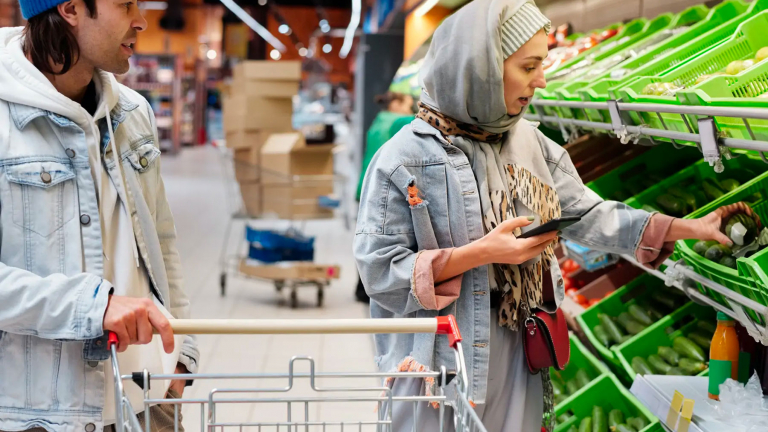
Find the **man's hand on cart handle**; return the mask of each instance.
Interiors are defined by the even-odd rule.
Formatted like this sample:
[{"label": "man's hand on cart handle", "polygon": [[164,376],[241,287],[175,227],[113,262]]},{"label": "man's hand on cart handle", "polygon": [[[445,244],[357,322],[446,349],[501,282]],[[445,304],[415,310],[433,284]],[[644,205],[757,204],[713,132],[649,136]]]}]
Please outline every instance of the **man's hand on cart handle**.
[{"label": "man's hand on cart handle", "polygon": [[[111,295],[108,304],[104,317],[103,330],[115,333],[118,352],[124,352],[129,345],[140,344],[148,344],[152,339],[154,331],[159,333],[163,342],[165,353],[173,353],[174,346],[173,330],[169,321],[155,305],[151,300],[144,298],[135,298]],[[114,342],[110,334],[110,345]]]}]

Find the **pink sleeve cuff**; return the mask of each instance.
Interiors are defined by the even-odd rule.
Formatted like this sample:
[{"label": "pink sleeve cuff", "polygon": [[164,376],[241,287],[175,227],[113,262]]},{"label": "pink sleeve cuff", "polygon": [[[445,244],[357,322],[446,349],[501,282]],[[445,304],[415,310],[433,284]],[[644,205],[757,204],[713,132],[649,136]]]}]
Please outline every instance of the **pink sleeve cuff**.
[{"label": "pink sleeve cuff", "polygon": [[651,217],[646,227],[639,245],[635,253],[635,257],[640,263],[653,268],[658,268],[674,252],[674,242],[664,242],[674,218],[663,214],[655,213]]},{"label": "pink sleeve cuff", "polygon": [[422,306],[427,310],[442,310],[456,300],[459,296],[463,275],[459,275],[438,284],[434,282],[436,277],[439,276],[453,252],[454,248],[447,249],[427,250],[420,251],[416,259],[412,279],[412,287],[414,294]]}]

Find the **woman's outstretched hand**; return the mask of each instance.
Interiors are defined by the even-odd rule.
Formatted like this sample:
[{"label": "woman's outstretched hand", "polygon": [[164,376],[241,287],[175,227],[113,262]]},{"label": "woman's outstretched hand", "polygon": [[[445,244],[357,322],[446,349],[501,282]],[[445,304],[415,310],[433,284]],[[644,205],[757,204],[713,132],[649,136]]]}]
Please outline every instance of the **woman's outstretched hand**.
[{"label": "woman's outstretched hand", "polygon": [[482,238],[477,241],[477,251],[487,264],[510,264],[519,265],[541,254],[558,236],[558,232],[554,231],[525,239],[517,239],[513,233],[516,228],[520,228],[530,225],[533,221],[526,217],[519,217],[502,223]]},{"label": "woman's outstretched hand", "polygon": [[747,204],[740,202],[733,204],[721,207],[701,218],[688,220],[682,219],[675,219],[672,224],[664,241],[674,241],[686,239],[713,240],[725,245],[731,246],[733,241],[721,231],[722,224],[731,216],[740,213],[745,213],[756,218],[759,222],[759,216],[756,215]]}]

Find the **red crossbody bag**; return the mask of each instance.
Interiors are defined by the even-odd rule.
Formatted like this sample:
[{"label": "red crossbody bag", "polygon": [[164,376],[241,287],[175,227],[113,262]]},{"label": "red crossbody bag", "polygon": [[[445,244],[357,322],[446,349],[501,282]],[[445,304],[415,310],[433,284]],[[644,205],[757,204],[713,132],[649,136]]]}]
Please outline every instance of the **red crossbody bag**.
[{"label": "red crossbody bag", "polygon": [[[570,344],[567,324],[563,312],[559,309],[551,314],[538,308],[528,313],[529,317],[525,320],[522,331],[524,331],[523,344],[529,370],[532,374],[536,374],[542,369],[553,367],[557,370],[564,370],[570,358]],[[546,304],[555,304],[551,278],[545,276],[543,286],[543,299]],[[524,306],[528,302],[522,302]]]}]

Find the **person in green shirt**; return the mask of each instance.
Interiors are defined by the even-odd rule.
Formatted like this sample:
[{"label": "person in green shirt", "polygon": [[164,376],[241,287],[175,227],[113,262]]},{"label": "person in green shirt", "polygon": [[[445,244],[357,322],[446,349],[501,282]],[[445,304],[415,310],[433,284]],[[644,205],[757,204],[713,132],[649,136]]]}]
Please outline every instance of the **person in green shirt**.
[{"label": "person in green shirt", "polygon": [[[365,151],[363,158],[360,177],[357,188],[356,197],[359,202],[363,180],[369,164],[377,151],[404,126],[410,123],[414,118],[414,100],[411,95],[400,93],[388,92],[376,97],[376,102],[385,107],[375,118],[367,132]],[[359,278],[356,293],[357,301],[368,303],[369,299],[366,293],[361,280]]]}]

